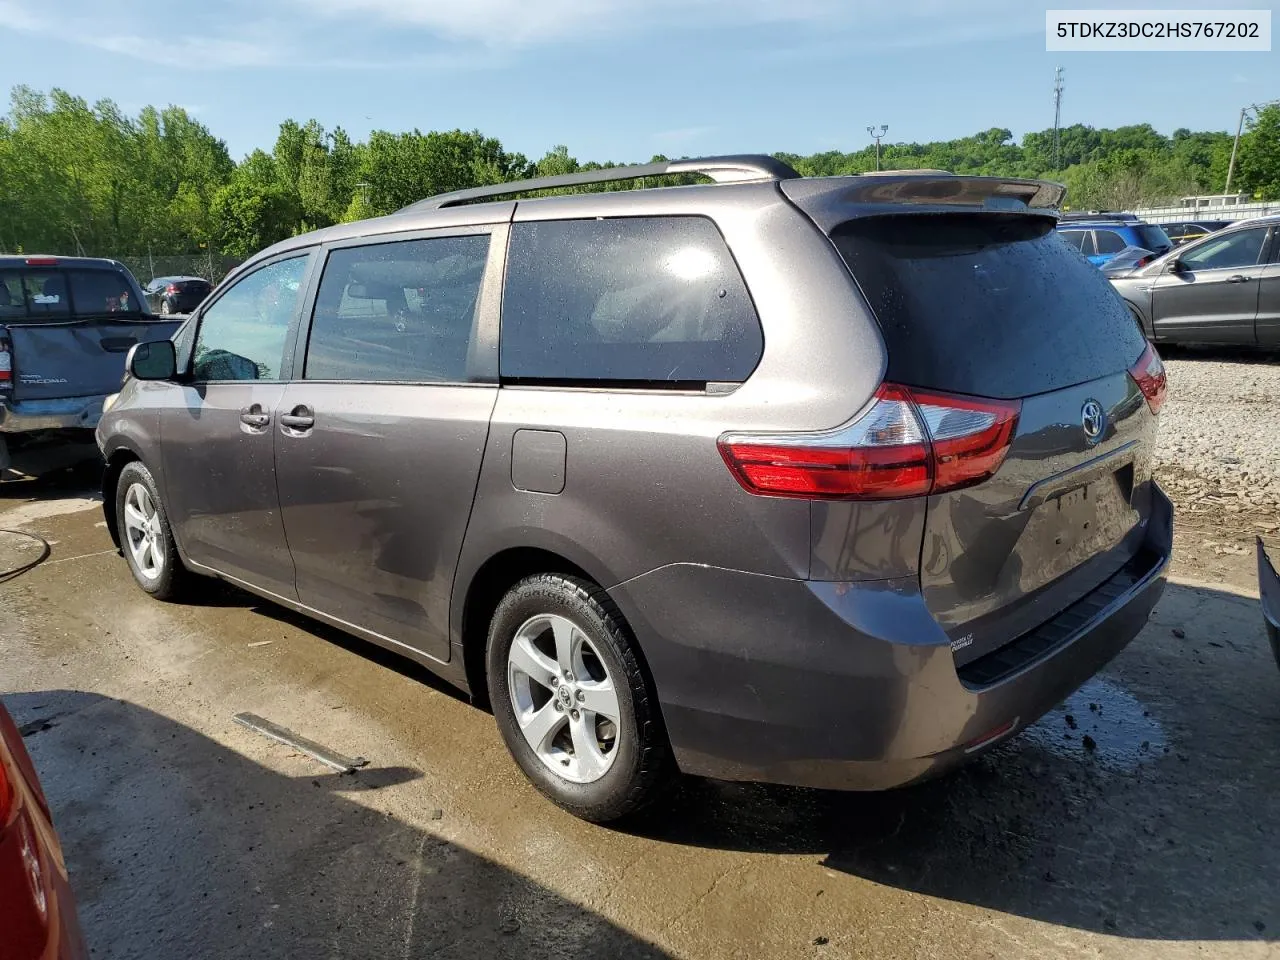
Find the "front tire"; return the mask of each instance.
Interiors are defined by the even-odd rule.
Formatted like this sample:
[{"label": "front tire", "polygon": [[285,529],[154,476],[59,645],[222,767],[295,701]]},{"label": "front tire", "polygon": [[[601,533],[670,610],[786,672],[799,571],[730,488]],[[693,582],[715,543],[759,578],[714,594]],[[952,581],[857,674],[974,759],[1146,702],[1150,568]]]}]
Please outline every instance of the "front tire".
[{"label": "front tire", "polygon": [[183,565],[177,550],[171,527],[154,479],[144,464],[135,461],[127,464],[121,471],[116,488],[116,518],[121,547],[136,582],[147,593],[160,600],[175,600],[185,593],[191,577]]},{"label": "front tire", "polygon": [[554,802],[580,818],[594,822],[611,822],[640,810],[658,798],[673,779],[674,767],[655,697],[642,668],[635,643],[613,601],[603,589],[581,578],[544,574],[526,578],[515,585],[500,602],[491,621],[487,648],[488,688],[499,730],[514,759],[534,785]]}]

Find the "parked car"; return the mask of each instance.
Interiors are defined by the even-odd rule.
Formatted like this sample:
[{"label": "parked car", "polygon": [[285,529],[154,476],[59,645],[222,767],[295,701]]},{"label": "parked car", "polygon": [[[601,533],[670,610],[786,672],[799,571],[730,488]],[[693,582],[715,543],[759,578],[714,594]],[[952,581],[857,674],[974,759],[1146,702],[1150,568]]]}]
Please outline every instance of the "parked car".
[{"label": "parked car", "polygon": [[[200,574],[215,576],[415,659],[491,706],[513,758],[541,791],[582,818],[612,820],[654,800],[675,769],[705,776],[851,789],[886,789],[945,771],[1026,727],[1091,676],[1135,636],[1162,592],[1172,537],[1172,507],[1152,478],[1152,453],[1166,379],[1159,359],[1102,277],[1055,236],[1060,186],[1037,181],[911,173],[806,179],[773,158],[684,160],[511,183],[436,197],[388,217],[297,236],[253,257],[222,284],[173,341],[135,347],[128,382],[100,425],[106,522],[143,591],[173,600]],[[717,184],[505,200],[510,193],[680,173],[704,173]]]},{"label": "parked car", "polygon": [[1104,276],[1109,278],[1117,276],[1125,276],[1155,260],[1158,254],[1141,247],[1131,246],[1125,248],[1105,263],[1099,268]]},{"label": "parked car", "polygon": [[1146,334],[1157,342],[1272,348],[1280,347],[1280,235],[1280,216],[1244,220],[1177,249],[1126,275],[1110,278]]},{"label": "parked car", "polygon": [[161,315],[187,314],[194,310],[212,291],[214,285],[204,278],[185,276],[155,278],[147,286],[145,292],[147,300],[153,311]]},{"label": "parked car", "polygon": [[1161,255],[1174,247],[1162,227],[1144,222],[1131,214],[1064,214],[1059,221],[1058,230],[1063,239],[1077,249],[1096,266],[1101,266],[1130,246],[1146,249]]},{"label": "parked car", "polygon": [[177,322],[159,320],[147,311],[142,290],[125,266],[113,260],[43,256],[0,256],[0,471],[18,462],[44,444],[78,438],[91,439],[106,396],[118,390],[124,377],[126,352],[136,343],[153,338],[168,338],[177,327]]},{"label": "parked car", "polygon": [[1182,246],[1191,241],[1200,239],[1209,234],[1231,225],[1232,221],[1214,220],[1200,220],[1202,221],[1166,223],[1160,225],[1175,246]]},{"label": "parked car", "polygon": [[1280,665],[1280,578],[1265,549],[1262,539],[1258,537],[1257,542],[1257,554],[1259,574],[1259,589],[1264,621],[1273,653],[1278,665]]},{"label": "parked car", "polygon": [[0,953],[7,960],[81,960],[90,956],[84,942],[61,846],[52,822],[51,813],[23,739],[7,710],[0,704],[0,930],[4,930]]}]

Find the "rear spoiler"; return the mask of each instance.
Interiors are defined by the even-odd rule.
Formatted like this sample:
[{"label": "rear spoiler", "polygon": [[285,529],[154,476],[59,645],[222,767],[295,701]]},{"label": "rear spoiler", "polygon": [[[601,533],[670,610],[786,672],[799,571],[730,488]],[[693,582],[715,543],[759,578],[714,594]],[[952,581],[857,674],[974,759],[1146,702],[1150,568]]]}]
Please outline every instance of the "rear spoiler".
[{"label": "rear spoiler", "polygon": [[969,176],[905,171],[873,175],[783,180],[779,185],[788,198],[807,213],[827,232],[854,217],[893,214],[976,212],[1017,213],[1057,218],[1066,192],[1065,186],[1054,182],[1030,179]]},{"label": "rear spoiler", "polygon": [[1278,665],[1280,665],[1280,577],[1267,554],[1260,536],[1257,540],[1257,554],[1260,598],[1265,623],[1270,643]]}]

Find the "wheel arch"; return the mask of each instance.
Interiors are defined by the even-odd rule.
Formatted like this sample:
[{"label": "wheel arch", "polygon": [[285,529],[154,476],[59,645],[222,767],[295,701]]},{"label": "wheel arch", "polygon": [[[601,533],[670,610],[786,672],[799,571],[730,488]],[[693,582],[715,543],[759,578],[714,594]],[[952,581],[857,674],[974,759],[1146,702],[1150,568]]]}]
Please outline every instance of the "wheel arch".
[{"label": "wheel arch", "polygon": [[479,706],[488,707],[487,672],[485,662],[488,631],[492,616],[503,596],[518,582],[528,576],[543,573],[559,574],[577,577],[603,586],[600,578],[554,549],[530,546],[504,548],[488,557],[468,580],[466,588],[458,605],[457,631],[466,683],[473,700]]},{"label": "wheel arch", "polygon": [[1148,339],[1154,339],[1154,330],[1151,321],[1141,308],[1131,300],[1126,298],[1125,301],[1127,307],[1138,324],[1140,329]]},{"label": "wheel arch", "polygon": [[116,490],[120,475],[127,464],[133,462],[141,462],[142,458],[129,446],[120,446],[107,456],[101,484],[103,510],[109,534],[116,549],[120,551],[122,547],[119,536],[116,503]]}]

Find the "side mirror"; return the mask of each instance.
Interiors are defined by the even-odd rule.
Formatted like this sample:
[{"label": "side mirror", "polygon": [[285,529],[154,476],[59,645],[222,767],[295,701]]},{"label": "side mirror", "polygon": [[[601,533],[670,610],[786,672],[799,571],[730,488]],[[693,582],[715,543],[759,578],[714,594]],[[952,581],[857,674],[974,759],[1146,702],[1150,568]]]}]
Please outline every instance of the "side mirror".
[{"label": "side mirror", "polygon": [[136,379],[144,381],[158,381],[171,380],[176,377],[176,355],[174,344],[169,340],[138,343],[131,348],[126,359],[126,368],[129,374]]},{"label": "side mirror", "polygon": [[1173,274],[1177,274],[1182,272],[1185,270],[1185,266],[1179,258],[1173,257],[1166,266],[1166,272]]}]

